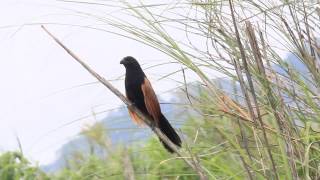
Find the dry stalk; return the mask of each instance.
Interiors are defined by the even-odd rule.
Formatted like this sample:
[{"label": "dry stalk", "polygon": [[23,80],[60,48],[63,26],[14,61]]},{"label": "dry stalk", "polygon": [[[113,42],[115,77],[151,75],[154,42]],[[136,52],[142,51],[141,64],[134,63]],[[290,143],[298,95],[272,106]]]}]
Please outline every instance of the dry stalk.
[{"label": "dry stalk", "polygon": [[[248,66],[246,59],[245,51],[241,42],[240,38],[240,34],[238,30],[235,18],[232,0],[229,0],[229,4],[232,18],[233,24],[235,31],[237,41],[241,56],[247,79],[251,92],[256,108],[257,118],[259,121],[260,125],[262,129],[264,140],[268,148],[267,149],[268,154],[271,161],[273,171],[276,179],[279,179],[277,172],[276,165],[272,155],[267,136],[265,129],[263,127],[263,123],[257,101],[254,88],[253,83]],[[251,111],[251,115],[255,122],[256,124],[256,120],[255,113],[253,112],[253,108],[251,104],[250,99],[248,95],[246,95],[247,90],[243,87],[243,92],[246,96],[246,100],[250,113]],[[237,72],[239,78],[239,80],[241,76],[242,78],[241,69],[238,69]],[[243,86],[244,86],[244,82],[242,82]]]},{"label": "dry stalk", "polygon": [[134,168],[133,167],[132,162],[130,158],[128,150],[125,148],[124,147],[123,156],[123,162],[124,172],[124,176],[126,180],[135,180]]},{"label": "dry stalk", "polygon": [[[292,148],[293,146],[291,142],[291,139],[286,137],[290,137],[290,135],[289,128],[285,128],[285,123],[281,117],[285,117],[278,112],[278,107],[275,102],[276,102],[276,100],[274,96],[271,88],[267,78],[263,62],[261,57],[262,57],[259,49],[257,40],[252,26],[250,22],[246,21],[246,30],[252,51],[259,71],[261,78],[262,83],[265,88],[267,91],[268,98],[269,100],[274,113],[275,118],[276,118],[281,132],[287,135],[288,136],[284,136],[286,140],[287,154],[289,158],[289,162],[291,169],[293,177],[293,179],[298,179],[298,176],[295,162],[293,161],[294,157],[294,153]],[[281,107],[280,113],[281,112],[285,113],[284,107]]]}]

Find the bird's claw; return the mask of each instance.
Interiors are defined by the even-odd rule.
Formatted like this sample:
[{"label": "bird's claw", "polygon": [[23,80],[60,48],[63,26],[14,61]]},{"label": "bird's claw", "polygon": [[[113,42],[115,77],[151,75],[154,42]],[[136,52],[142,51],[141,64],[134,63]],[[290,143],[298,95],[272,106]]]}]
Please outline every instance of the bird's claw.
[{"label": "bird's claw", "polygon": [[155,123],[151,123],[150,127],[154,132],[156,125],[155,127]]}]

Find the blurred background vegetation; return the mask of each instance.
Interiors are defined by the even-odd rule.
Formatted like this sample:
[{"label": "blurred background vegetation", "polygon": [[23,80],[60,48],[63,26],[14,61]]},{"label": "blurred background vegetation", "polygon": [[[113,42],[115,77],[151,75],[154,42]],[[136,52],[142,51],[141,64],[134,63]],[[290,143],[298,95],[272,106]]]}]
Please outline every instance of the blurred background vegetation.
[{"label": "blurred background vegetation", "polygon": [[[93,5],[102,6],[119,6],[130,18],[120,19],[106,15],[87,13],[83,11],[77,13],[113,27],[116,31],[109,32],[132,39],[152,47],[166,54],[180,64],[182,68],[162,78],[169,78],[173,74],[180,73],[185,78],[185,71],[198,77],[199,81],[190,83],[186,81],[180,82],[181,86],[172,91],[173,98],[170,104],[162,104],[164,112],[177,129],[183,140],[183,150],[188,156],[182,157],[166,152],[156,138],[148,129],[128,126],[125,122],[129,120],[125,109],[114,111],[104,120],[84,128],[77,140],[71,143],[75,145],[62,154],[59,166],[53,170],[29,163],[23,156],[23,152],[8,152],[0,155],[0,179],[167,179],[199,179],[198,174],[184,162],[181,158],[197,158],[209,179],[320,179],[320,74],[319,70],[320,56],[320,7],[318,1],[233,1],[215,0],[213,1],[174,1],[169,4],[133,4],[121,1],[69,1],[65,3],[81,3],[85,6]],[[222,74],[224,78],[212,78],[214,74]],[[183,34],[184,38],[177,38],[177,33]],[[123,123],[111,124],[115,121]],[[131,141],[133,136],[137,141]]]}]

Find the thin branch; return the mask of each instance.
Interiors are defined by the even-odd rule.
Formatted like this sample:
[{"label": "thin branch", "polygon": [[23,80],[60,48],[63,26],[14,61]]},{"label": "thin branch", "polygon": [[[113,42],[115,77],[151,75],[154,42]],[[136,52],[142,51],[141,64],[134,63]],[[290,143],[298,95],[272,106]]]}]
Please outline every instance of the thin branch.
[{"label": "thin branch", "polygon": [[[152,125],[152,121],[137,108],[117,89],[110,83],[104,78],[97,73],[92,69],[74,53],[68,48],[58,39],[52,34],[42,25],[42,29],[51,37],[70,55],[79,63],[92,75],[96,78],[105,86],[111,91],[127,105],[128,109],[135,112],[143,121],[147,125],[152,128],[152,129],[158,137],[170,147],[178,156],[182,157],[186,157],[183,152],[179,151],[177,146],[169,140],[169,138],[161,132],[159,128]],[[201,166],[199,161],[196,161],[192,162],[185,158],[182,158],[186,163],[188,165],[196,172],[197,172],[201,180],[207,180],[208,178],[202,166]]]}]

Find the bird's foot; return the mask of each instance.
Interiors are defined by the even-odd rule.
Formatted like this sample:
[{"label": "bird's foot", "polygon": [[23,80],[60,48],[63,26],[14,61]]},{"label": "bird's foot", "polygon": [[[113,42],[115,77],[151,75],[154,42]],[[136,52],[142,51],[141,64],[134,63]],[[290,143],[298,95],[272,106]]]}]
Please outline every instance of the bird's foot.
[{"label": "bird's foot", "polygon": [[151,123],[150,127],[152,130],[153,131],[154,131],[156,126],[155,123]]}]

